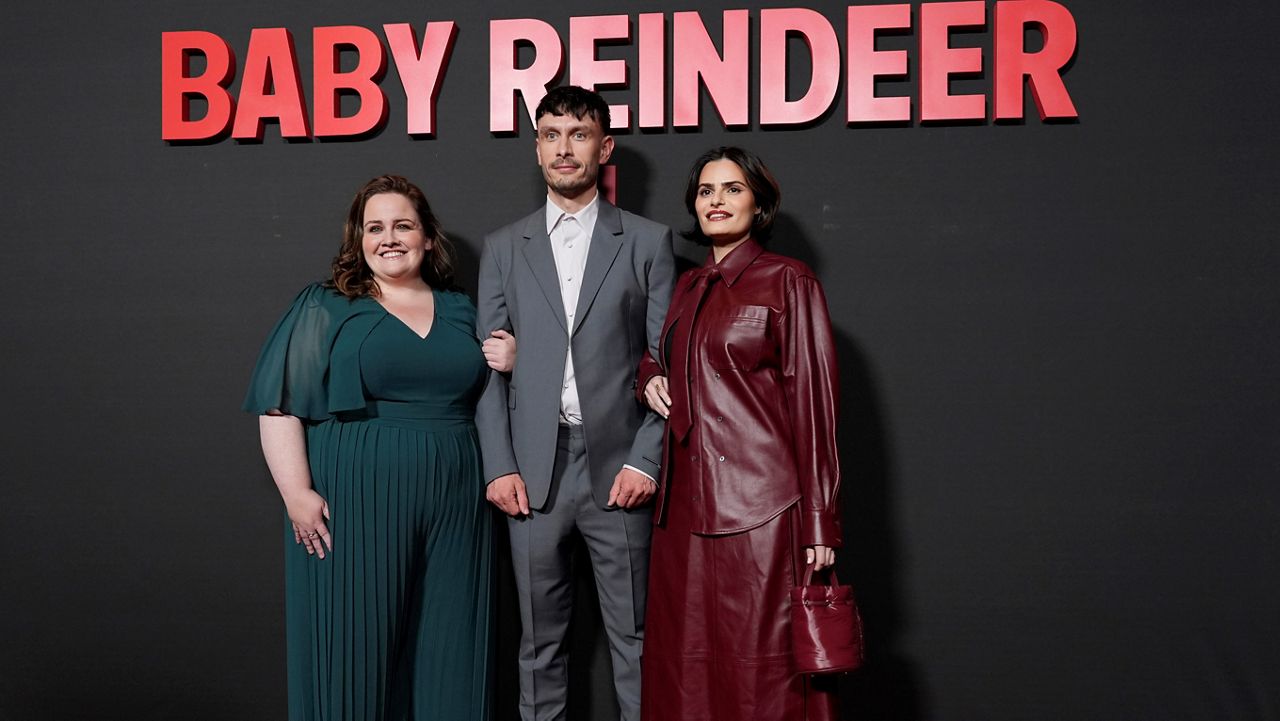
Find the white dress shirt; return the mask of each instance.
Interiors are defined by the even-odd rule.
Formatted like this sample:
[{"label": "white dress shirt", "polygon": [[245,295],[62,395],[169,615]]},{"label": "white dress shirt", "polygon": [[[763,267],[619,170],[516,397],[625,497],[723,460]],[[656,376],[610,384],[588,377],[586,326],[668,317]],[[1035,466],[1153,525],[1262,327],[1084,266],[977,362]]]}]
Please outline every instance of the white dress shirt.
[{"label": "white dress shirt", "polygon": [[[560,292],[570,339],[576,322],[575,315],[588,253],[599,212],[599,193],[589,203],[576,213],[569,213],[558,207],[549,196],[545,208],[547,229],[557,270]],[[560,419],[561,424],[582,425],[581,405],[576,384],[571,341],[566,351],[566,361],[561,390]],[[650,475],[626,463],[624,466],[654,480]]]},{"label": "white dress shirt", "polygon": [[[560,292],[564,308],[567,327],[571,336],[574,327],[576,309],[592,235],[599,213],[599,193],[587,205],[576,213],[568,213],[560,209],[549,197],[546,206],[546,223],[558,275]],[[580,426],[582,420],[573,362],[571,343],[567,353],[564,376],[562,380],[560,422]]]}]

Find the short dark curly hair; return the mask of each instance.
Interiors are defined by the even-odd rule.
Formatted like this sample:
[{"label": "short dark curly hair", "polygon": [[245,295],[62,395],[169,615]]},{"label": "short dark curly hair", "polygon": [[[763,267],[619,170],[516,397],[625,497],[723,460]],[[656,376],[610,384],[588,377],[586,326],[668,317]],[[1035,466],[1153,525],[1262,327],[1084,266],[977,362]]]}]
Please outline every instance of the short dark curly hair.
[{"label": "short dark curly hair", "polygon": [[576,118],[592,117],[599,123],[605,134],[609,134],[611,118],[608,105],[598,93],[575,85],[567,85],[551,89],[540,101],[535,111],[534,119],[535,125],[538,119],[547,114],[563,116],[571,115]]},{"label": "short dark curly hair", "polygon": [[454,285],[453,251],[452,244],[444,233],[439,219],[434,215],[422,190],[404,177],[396,175],[383,175],[368,181],[354,196],[345,221],[342,243],[331,265],[332,276],[329,285],[349,298],[380,295],[371,270],[365,260],[362,245],[364,230],[364,210],[369,199],[378,194],[396,194],[407,197],[418,214],[425,236],[432,241],[432,248],[423,260],[420,271],[423,279],[432,289],[451,290]]},{"label": "short dark curly hair", "polygon": [[707,151],[696,160],[691,168],[685,193],[685,206],[694,220],[692,227],[682,235],[705,246],[712,243],[702,232],[697,218],[696,203],[701,173],[707,164],[720,160],[730,160],[742,170],[747,185],[752,192],[759,211],[753,220],[752,237],[760,242],[768,240],[781,200],[780,186],[764,162],[752,152],[742,148],[731,146],[721,146]]}]

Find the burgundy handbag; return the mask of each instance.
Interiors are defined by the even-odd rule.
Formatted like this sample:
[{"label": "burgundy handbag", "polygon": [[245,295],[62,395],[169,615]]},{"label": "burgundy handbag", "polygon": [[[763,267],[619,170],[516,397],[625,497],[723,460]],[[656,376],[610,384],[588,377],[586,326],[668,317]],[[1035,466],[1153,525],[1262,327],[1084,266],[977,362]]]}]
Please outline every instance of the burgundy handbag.
[{"label": "burgundy handbag", "polygon": [[790,590],[793,646],[792,653],[797,673],[815,674],[852,671],[860,667],[863,661],[863,636],[861,620],[850,585],[839,585],[834,569],[830,573],[830,585],[812,585],[813,565],[809,563],[804,574],[803,584]]}]

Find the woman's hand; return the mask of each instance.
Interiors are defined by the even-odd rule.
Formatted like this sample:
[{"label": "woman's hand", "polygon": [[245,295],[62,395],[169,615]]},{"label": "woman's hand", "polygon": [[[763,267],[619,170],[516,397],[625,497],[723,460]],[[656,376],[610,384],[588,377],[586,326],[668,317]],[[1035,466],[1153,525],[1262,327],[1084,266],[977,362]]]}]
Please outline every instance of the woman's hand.
[{"label": "woman's hand", "polygon": [[313,490],[302,423],[298,418],[273,410],[260,417],[260,435],[263,453],[286,508],[293,527],[296,543],[304,544],[309,554],[318,554],[322,560],[325,556],[325,545],[332,551],[332,541],[324,520],[329,518],[329,510],[324,498]]},{"label": "woman's hand", "polygon": [[835,560],[835,553],[834,548],[822,545],[816,545],[805,548],[806,563],[813,565],[815,572],[834,565]]},{"label": "woman's hand", "polygon": [[491,369],[508,374],[514,368],[516,357],[516,338],[504,329],[498,329],[491,332],[491,337],[483,341],[482,348],[486,362]]},{"label": "woman's hand", "polygon": [[649,407],[665,419],[669,417],[671,400],[668,390],[667,376],[658,375],[651,378],[645,386],[644,397]]},{"label": "woman's hand", "polygon": [[330,517],[327,501],[312,489],[304,489],[294,492],[285,498],[286,509],[293,526],[296,543],[303,543],[309,555],[318,555],[321,560],[326,557],[326,547],[332,552],[332,539],[324,521]]}]

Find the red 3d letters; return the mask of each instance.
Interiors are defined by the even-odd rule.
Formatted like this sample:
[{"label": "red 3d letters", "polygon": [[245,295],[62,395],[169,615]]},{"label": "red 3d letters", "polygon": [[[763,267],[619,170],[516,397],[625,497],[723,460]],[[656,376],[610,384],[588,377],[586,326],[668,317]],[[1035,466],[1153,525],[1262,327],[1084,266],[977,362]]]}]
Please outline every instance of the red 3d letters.
[{"label": "red 3d letters", "polygon": [[[233,100],[230,89],[236,63],[232,48],[218,36],[201,30],[162,33],[162,138],[169,141],[194,141],[220,138],[230,129],[231,137],[243,140],[262,140],[265,120],[277,120],[282,138],[311,137],[305,96],[291,33],[283,28],[254,29],[250,36],[238,96]],[[379,82],[387,67],[383,43],[372,30],[356,26],[316,27],[313,32],[312,90],[314,94],[314,138],[359,136],[384,127],[387,119],[387,101]],[[413,29],[407,24],[387,24],[382,27],[406,97],[408,134],[432,135],[435,131],[436,101],[457,32],[454,22],[428,22],[420,47]],[[361,102],[355,115],[340,116],[339,100],[342,93],[356,94]],[[339,70],[342,51],[353,51],[358,61],[351,71]],[[207,111],[198,119],[191,118],[192,100],[202,99]],[[204,56],[204,72],[192,74],[192,57]]]},{"label": "red 3d letters", "polygon": [[[488,31],[489,131],[498,134],[519,133],[521,109],[528,118],[548,86],[563,81],[604,91],[611,104],[613,129],[700,128],[704,95],[725,128],[804,126],[832,111],[843,88],[846,124],[1022,120],[1028,87],[1041,121],[1079,117],[1061,76],[1076,53],[1076,24],[1068,9],[1052,0],[947,1],[847,6],[839,28],[829,17],[806,7],[757,10],[719,11],[710,31],[702,13],[691,11],[570,17],[567,24],[567,46],[559,30],[543,19],[492,19]],[[435,136],[438,99],[459,28],[452,21],[427,22],[420,40],[410,24],[383,24],[382,35],[357,25],[313,28],[310,74],[304,78],[291,33],[285,28],[252,29],[236,92],[236,55],[225,39],[203,30],[162,33],[162,138],[167,141],[262,140],[267,122],[274,122],[284,139],[358,137],[387,127],[389,110],[382,83],[391,57],[405,95],[405,133],[420,136]],[[914,33],[918,46],[917,71],[909,67],[907,50],[877,48],[881,36]],[[952,45],[954,31],[983,32],[991,32],[990,58],[981,47]],[[796,52],[807,54],[808,79],[789,91],[788,83]],[[983,92],[953,93],[954,79],[986,79],[992,100]],[[877,95],[877,82],[888,80],[912,89],[903,95]],[[601,46],[624,46],[630,58],[599,58]],[[358,97],[358,111],[342,115],[342,96]],[[1040,49],[1027,50],[1027,30],[1040,37]]]},{"label": "red 3d letters", "polygon": [[[876,39],[886,31],[901,33],[913,29],[911,4],[849,5],[842,37],[826,16],[806,8],[777,8],[758,11],[758,87],[751,88],[751,17],[747,9],[721,12],[718,37],[712,37],[699,12],[671,13],[670,48],[667,44],[667,16],[659,12],[638,15],[636,83],[639,128],[699,128],[702,90],[726,127],[748,127],[753,98],[761,126],[803,125],[822,117],[834,104],[841,84],[841,38],[845,46],[846,119],[849,124],[912,121],[912,96],[876,96],[877,78],[909,79],[907,50],[876,50]],[[993,100],[996,120],[1023,119],[1023,87],[1029,84],[1042,120],[1078,117],[1061,75],[1076,49],[1076,23],[1065,7],[1051,0],[1000,0],[994,4]],[[979,94],[951,95],[951,78],[981,76],[985,66],[981,47],[951,47],[952,28],[986,29],[987,3],[981,0],[919,4],[918,121],[986,120],[986,96]],[[550,24],[538,19],[507,19],[490,23],[490,131],[505,134],[517,130],[517,94],[531,115],[546,86],[561,77],[564,55],[561,37]],[[631,20],[625,14],[571,18],[569,28],[569,82],[607,90],[628,87],[628,66],[621,60],[597,60],[597,42],[631,42]],[[811,70],[807,89],[799,99],[787,100],[788,44],[792,37],[804,40]],[[613,129],[631,128],[631,107],[612,104]],[[1034,53],[1025,49],[1025,29],[1037,30],[1044,46]],[[517,45],[531,45],[534,60],[526,68],[517,67]],[[672,107],[668,118],[663,97],[669,87]]]}]

